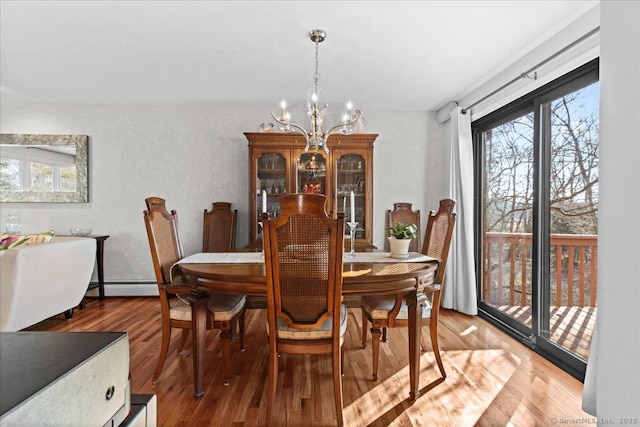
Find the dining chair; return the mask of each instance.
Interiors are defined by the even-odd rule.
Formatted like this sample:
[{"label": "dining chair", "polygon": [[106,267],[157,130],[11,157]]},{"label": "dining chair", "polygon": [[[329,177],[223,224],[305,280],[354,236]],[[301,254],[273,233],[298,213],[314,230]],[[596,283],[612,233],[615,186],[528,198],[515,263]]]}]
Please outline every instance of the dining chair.
[{"label": "dining chair", "polygon": [[202,248],[203,252],[227,252],[235,250],[236,229],[237,217],[237,210],[231,210],[231,203],[225,202],[213,202],[211,211],[204,210],[203,221],[203,244]]},{"label": "dining chair", "polygon": [[269,219],[269,213],[262,214],[267,286],[267,307],[269,348],[267,406],[267,425],[270,421],[276,391],[279,354],[313,354],[330,353],[332,358],[333,380],[337,425],[343,425],[342,365],[342,346],[347,326],[347,311],[342,301],[344,213],[339,212],[335,220],[326,213],[325,204],[327,199],[324,195],[309,193],[295,193],[280,197],[281,213],[277,218]]},{"label": "dining chair", "polygon": [[[419,237],[421,236],[420,225],[420,210],[414,211],[412,209],[412,203],[400,202],[394,204],[394,210],[387,210],[386,219],[386,230],[396,222],[404,224],[415,224],[417,229],[418,238],[412,240],[409,246],[409,252],[418,252],[420,246]],[[385,238],[385,250],[389,251],[389,243]]]},{"label": "dining chair", "polygon": [[[451,199],[442,199],[439,204],[438,212],[431,211],[427,221],[425,237],[421,253],[438,260],[439,264],[434,284],[424,289],[427,300],[422,311],[423,324],[429,321],[431,343],[442,378],[446,378],[446,373],[442,363],[438,341],[438,322],[441,294],[444,284],[446,265],[456,218],[454,210],[456,202]],[[379,344],[382,336],[386,341],[386,327],[400,327],[408,325],[408,308],[404,299],[405,295],[400,293],[395,295],[371,296],[363,296],[361,304],[362,316],[362,347],[366,349],[367,327],[368,323],[371,323],[373,362],[373,381],[378,379]],[[421,335],[421,344],[423,351],[427,348],[423,333]]]},{"label": "dining chair", "polygon": [[[157,382],[167,356],[173,328],[182,329],[182,337],[178,349],[178,355],[183,351],[190,330],[192,330],[192,309],[185,297],[191,293],[191,284],[188,279],[179,275],[172,276],[171,267],[184,256],[179,230],[177,212],[173,209],[170,214],[166,208],[164,199],[157,197],[150,197],[144,200],[148,209],[144,211],[144,219],[160,297],[162,337],[161,349],[157,365],[152,381]],[[207,329],[220,329],[220,341],[223,363],[223,380],[225,385],[229,384],[229,372],[230,344],[235,324],[239,326],[240,349],[244,352],[244,323],[246,300],[244,295],[210,293],[208,308]]]}]

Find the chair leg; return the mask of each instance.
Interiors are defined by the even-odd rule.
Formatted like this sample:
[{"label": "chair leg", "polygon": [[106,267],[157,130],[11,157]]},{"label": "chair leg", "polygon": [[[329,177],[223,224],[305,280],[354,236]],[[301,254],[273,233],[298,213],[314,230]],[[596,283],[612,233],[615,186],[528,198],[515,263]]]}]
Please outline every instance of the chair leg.
[{"label": "chair leg", "polygon": [[159,357],[156,369],[152,378],[152,382],[155,383],[157,382],[161,372],[163,368],[164,363],[168,353],[169,346],[171,334],[171,327],[168,321],[163,323],[162,328],[162,337],[161,348]]},{"label": "chair leg", "polygon": [[430,320],[430,331],[432,347],[435,355],[436,361],[443,379],[447,378],[446,377],[446,373],[442,361],[438,341],[438,328],[439,314],[440,296],[440,292],[435,292],[433,299],[433,307]]},{"label": "chair leg", "polygon": [[268,372],[267,406],[266,425],[271,425],[271,421],[272,411],[275,399],[276,387],[277,382],[278,364],[278,356],[275,349],[269,349]]},{"label": "chair leg", "polygon": [[387,341],[388,343],[387,334],[387,327],[383,327],[382,330],[382,336],[381,341],[386,343]]},{"label": "chair leg", "polygon": [[343,413],[343,405],[342,382],[342,350],[345,348],[342,346],[339,352],[334,351],[332,359],[333,371],[333,380],[334,390],[335,406],[337,422],[337,426],[344,426]]},{"label": "chair leg", "polygon": [[361,335],[362,341],[362,349],[366,348],[367,329],[368,323],[364,310],[362,310],[362,331]]},{"label": "chair leg", "polygon": [[424,333],[421,329],[421,348],[422,352],[425,352],[427,349],[426,340],[424,334]]},{"label": "chair leg", "polygon": [[220,342],[222,350],[223,368],[223,383],[226,387],[230,382],[230,360],[230,345],[232,337],[232,326],[227,322],[226,327],[222,327],[220,333]]},{"label": "chair leg", "polygon": [[344,360],[345,354],[344,345],[341,345],[341,364],[340,369],[341,375],[344,375]]},{"label": "chair leg", "polygon": [[190,329],[183,329],[180,343],[178,350],[178,354],[182,354],[182,352],[184,349]]},{"label": "chair leg", "polygon": [[246,310],[243,309],[238,320],[239,327],[240,343],[240,349],[243,353],[245,350],[245,340],[244,342],[245,334],[245,316]]},{"label": "chair leg", "polygon": [[432,322],[430,326],[430,332],[432,345],[436,360],[438,366],[443,379],[446,378],[446,373],[442,361],[439,347],[438,342],[438,338],[437,323],[432,318]]},{"label": "chair leg", "polygon": [[373,371],[372,378],[375,382],[378,378],[378,368],[379,352],[380,342],[381,330],[372,324],[371,332],[372,336],[372,345],[373,367]]}]

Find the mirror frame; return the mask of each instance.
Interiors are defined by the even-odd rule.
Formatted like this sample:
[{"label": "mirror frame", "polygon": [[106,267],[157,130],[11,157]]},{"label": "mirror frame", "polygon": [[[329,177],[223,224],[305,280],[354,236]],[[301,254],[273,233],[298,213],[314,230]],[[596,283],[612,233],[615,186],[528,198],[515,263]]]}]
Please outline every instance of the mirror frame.
[{"label": "mirror frame", "polygon": [[39,192],[31,191],[27,192],[9,191],[0,191],[0,202],[17,203],[41,202],[44,203],[85,203],[89,201],[88,192],[88,136],[84,135],[55,135],[33,134],[0,134],[0,144],[25,145],[33,145],[66,146],[75,145],[76,149],[76,192]]}]

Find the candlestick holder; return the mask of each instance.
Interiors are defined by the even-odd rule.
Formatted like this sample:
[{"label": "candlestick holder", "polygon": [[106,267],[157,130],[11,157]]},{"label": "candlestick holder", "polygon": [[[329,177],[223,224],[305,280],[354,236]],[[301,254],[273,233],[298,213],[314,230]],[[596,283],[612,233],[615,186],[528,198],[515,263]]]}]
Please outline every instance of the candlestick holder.
[{"label": "candlestick holder", "polygon": [[348,227],[349,225],[350,237],[350,252],[346,253],[344,257],[353,258],[355,257],[355,233],[358,222],[356,222],[350,221],[352,222],[347,222]]}]

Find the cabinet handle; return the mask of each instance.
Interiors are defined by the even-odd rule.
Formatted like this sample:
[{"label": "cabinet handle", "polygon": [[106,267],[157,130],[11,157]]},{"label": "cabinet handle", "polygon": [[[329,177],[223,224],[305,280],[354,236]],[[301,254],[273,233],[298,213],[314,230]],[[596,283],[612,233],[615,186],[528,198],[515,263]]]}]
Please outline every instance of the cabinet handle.
[{"label": "cabinet handle", "polygon": [[107,389],[105,397],[107,401],[111,399],[114,396],[115,392],[115,387],[112,385]]}]

